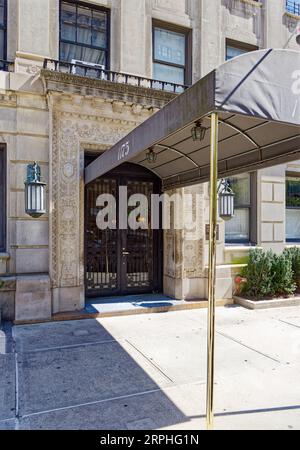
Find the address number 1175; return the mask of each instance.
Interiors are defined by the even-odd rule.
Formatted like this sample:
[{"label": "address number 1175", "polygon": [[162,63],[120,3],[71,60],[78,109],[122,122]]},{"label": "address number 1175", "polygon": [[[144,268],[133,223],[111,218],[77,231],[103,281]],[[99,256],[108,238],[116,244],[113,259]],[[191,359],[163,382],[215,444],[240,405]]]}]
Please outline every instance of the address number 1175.
[{"label": "address number 1175", "polygon": [[123,159],[128,156],[130,151],[130,147],[129,142],[126,142],[126,143],[122,145],[118,151],[118,161],[122,160]]}]

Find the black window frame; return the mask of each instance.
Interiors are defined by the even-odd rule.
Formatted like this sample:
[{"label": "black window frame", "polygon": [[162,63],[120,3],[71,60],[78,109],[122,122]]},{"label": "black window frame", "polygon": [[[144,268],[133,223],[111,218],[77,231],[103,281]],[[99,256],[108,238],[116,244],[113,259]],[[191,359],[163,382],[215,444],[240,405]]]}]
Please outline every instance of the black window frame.
[{"label": "black window frame", "polygon": [[3,48],[3,60],[0,59],[0,70],[5,68],[5,62],[7,58],[7,0],[4,0],[4,21],[2,25],[0,22],[0,30],[3,30],[4,35]]},{"label": "black window frame", "polygon": [[[225,246],[236,245],[257,245],[257,231],[258,227],[257,220],[257,172],[245,172],[250,175],[250,204],[244,205],[243,204],[235,205],[235,210],[244,209],[249,209],[249,239],[230,239],[226,238],[226,228],[225,231]],[[228,178],[235,178],[234,174],[233,176]]]},{"label": "black window frame", "polygon": [[239,41],[234,40],[229,38],[226,38],[225,45],[225,61],[229,61],[235,58],[227,58],[227,53],[228,47],[231,47],[236,49],[241,50],[245,53],[253,51],[257,51],[259,48],[260,47],[250,44]]},{"label": "black window frame", "polygon": [[[100,50],[106,54],[106,65],[105,69],[110,71],[110,49],[111,41],[110,37],[111,21],[111,13],[110,9],[102,6],[83,2],[75,0],[59,0],[59,58],[61,61],[61,45],[62,43],[74,45],[95,50]],[[68,39],[62,39],[62,3],[68,3],[76,6],[76,34],[77,32],[77,27],[78,7],[83,7],[93,11],[94,10],[104,12],[107,16],[107,24],[106,37],[107,47],[105,48],[91,45],[87,45],[77,41],[77,35],[76,37],[76,41],[66,40]],[[68,62],[67,60],[62,62]]]},{"label": "black window frame", "polygon": [[[298,206],[287,206],[287,184],[288,178],[298,178],[300,184],[300,173],[296,172],[286,172],[286,182],[285,180],[286,187],[285,192],[286,190],[285,209],[286,210],[299,210],[300,212],[300,205]],[[286,243],[298,243],[300,242],[300,238],[288,238],[285,235]]]},{"label": "black window frame", "polygon": [[[192,29],[183,27],[173,24],[167,22],[161,21],[154,19],[152,22],[152,68],[156,63],[168,66],[183,69],[184,71],[184,85],[188,86],[192,84],[192,68],[193,64],[192,55]],[[165,29],[164,30],[173,32],[181,34],[185,36],[185,65],[182,65],[164,61],[159,59],[155,58],[155,28]],[[157,80],[160,81],[166,81],[164,80]]]},{"label": "black window frame", "polygon": [[7,188],[6,184],[7,180],[6,159],[6,144],[0,144],[0,252],[2,253],[6,251],[6,221],[7,201],[6,196]]}]

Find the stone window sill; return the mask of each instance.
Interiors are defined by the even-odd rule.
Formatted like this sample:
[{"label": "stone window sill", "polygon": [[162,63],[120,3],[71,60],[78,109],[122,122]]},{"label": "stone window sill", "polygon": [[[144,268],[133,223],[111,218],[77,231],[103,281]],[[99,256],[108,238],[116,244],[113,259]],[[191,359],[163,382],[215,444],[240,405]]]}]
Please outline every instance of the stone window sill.
[{"label": "stone window sill", "polygon": [[250,248],[251,249],[261,248],[261,247],[250,245],[251,244],[239,245],[238,244],[236,245],[233,244],[229,245],[230,244],[226,245],[224,251],[230,253],[228,252],[240,251],[249,252]]},{"label": "stone window sill", "polygon": [[261,2],[256,1],[252,0],[239,0],[243,3],[249,4],[249,5],[261,8],[263,5],[263,3]]},{"label": "stone window sill", "polygon": [[300,20],[300,16],[296,14],[290,13],[292,12],[285,11],[285,16],[287,17],[295,20],[298,21]]}]

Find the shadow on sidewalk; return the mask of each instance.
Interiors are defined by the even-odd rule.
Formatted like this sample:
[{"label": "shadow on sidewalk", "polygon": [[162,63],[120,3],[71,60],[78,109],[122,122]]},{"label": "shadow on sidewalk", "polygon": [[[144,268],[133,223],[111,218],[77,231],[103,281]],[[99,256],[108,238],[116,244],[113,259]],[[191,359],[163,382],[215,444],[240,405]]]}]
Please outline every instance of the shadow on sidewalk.
[{"label": "shadow on sidewalk", "polygon": [[147,358],[138,351],[127,341],[118,341],[96,320],[81,321],[14,327],[17,353],[19,409],[19,429],[146,429],[155,429],[185,422],[189,420],[161,389],[174,386],[173,382]]}]

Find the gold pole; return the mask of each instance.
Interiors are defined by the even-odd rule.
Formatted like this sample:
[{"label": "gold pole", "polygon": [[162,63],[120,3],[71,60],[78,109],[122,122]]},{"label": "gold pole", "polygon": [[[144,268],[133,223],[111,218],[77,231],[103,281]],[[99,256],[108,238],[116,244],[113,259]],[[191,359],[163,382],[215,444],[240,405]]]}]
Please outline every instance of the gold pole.
[{"label": "gold pole", "polygon": [[209,250],[209,263],[208,286],[208,310],[207,365],[207,396],[206,411],[207,429],[211,431],[214,427],[214,355],[215,339],[215,301],[216,273],[216,249],[217,227],[217,198],[218,194],[217,190],[218,176],[218,114],[214,112],[211,116],[211,148],[210,171],[210,227]]}]

